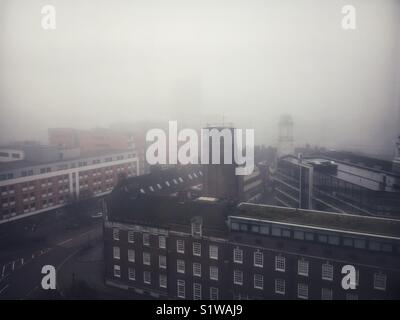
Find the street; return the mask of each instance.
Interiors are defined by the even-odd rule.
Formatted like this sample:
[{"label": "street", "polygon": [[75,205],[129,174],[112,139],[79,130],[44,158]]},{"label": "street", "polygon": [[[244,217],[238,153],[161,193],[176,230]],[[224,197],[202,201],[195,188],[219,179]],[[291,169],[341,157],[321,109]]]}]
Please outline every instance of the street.
[{"label": "street", "polygon": [[102,235],[102,220],[93,220],[87,225],[71,230],[54,230],[54,233],[49,234],[45,242],[40,245],[36,243],[28,244],[11,252],[3,251],[0,254],[0,300],[9,299],[38,299],[42,298],[51,299],[57,299],[61,298],[60,293],[56,290],[43,290],[41,287],[41,281],[44,275],[41,272],[43,265],[52,265],[58,270],[65,262],[87,245]]}]

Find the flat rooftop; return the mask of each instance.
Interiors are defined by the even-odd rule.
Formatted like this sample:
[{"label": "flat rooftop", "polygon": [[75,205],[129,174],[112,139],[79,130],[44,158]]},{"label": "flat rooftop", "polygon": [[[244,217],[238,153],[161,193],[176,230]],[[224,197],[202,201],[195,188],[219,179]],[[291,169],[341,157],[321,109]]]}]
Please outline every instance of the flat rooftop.
[{"label": "flat rooftop", "polygon": [[238,209],[234,216],[246,217],[280,223],[324,229],[328,229],[338,231],[356,233],[367,235],[382,236],[396,238],[400,240],[400,220],[356,215],[316,211],[266,205],[246,203],[242,203],[238,205]]},{"label": "flat rooftop", "polygon": [[0,162],[0,172],[4,172],[21,169],[25,168],[29,168],[38,166],[42,166],[58,164],[69,163],[82,160],[90,159],[98,157],[102,157],[110,155],[127,153],[131,152],[136,153],[135,150],[106,150],[102,151],[97,151],[89,153],[86,153],[78,157],[67,159],[61,159],[54,161],[40,161],[22,160],[7,162]]}]

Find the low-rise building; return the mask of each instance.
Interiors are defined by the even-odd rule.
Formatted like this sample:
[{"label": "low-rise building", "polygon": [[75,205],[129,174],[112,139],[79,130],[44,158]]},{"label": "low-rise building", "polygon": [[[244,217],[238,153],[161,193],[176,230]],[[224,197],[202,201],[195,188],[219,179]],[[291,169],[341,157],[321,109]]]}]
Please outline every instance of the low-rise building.
[{"label": "low-rise building", "polygon": [[[106,210],[107,214],[104,226],[105,281],[109,285],[138,293],[146,293],[156,298],[179,299],[340,299],[398,299],[400,295],[400,220],[314,211],[247,203],[236,204],[210,197],[184,198],[175,192],[161,194],[140,192],[140,185],[135,189],[127,190],[122,183],[115,188],[109,199]],[[346,268],[351,268],[350,280],[352,288],[348,289],[342,282]]]}]

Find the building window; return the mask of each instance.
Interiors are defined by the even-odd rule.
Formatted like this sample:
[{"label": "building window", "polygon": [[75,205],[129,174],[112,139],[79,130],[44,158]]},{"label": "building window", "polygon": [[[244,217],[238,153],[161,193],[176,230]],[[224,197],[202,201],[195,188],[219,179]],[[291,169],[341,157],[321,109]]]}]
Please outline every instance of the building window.
[{"label": "building window", "polygon": [[298,275],[304,276],[308,276],[309,274],[309,262],[305,260],[298,260]]},{"label": "building window", "polygon": [[259,267],[263,267],[263,253],[258,251],[257,251],[255,252],[254,253],[254,266]]},{"label": "building window", "polygon": [[339,245],[340,243],[340,238],[338,236],[334,236],[330,235],[328,238],[328,243],[332,245]]},{"label": "building window", "polygon": [[353,239],[351,238],[344,237],[342,241],[343,241],[343,245],[346,246],[353,247]]},{"label": "building window", "polygon": [[386,282],[387,278],[385,274],[381,273],[375,273],[374,276],[374,289],[381,290],[385,291],[386,289]]},{"label": "building window", "polygon": [[128,249],[128,261],[131,262],[135,262],[135,250],[131,249]]},{"label": "building window", "polygon": [[275,270],[278,271],[285,272],[285,264],[286,260],[285,257],[281,256],[276,256],[275,259]]},{"label": "building window", "polygon": [[239,230],[239,224],[235,222],[232,222],[231,225],[231,229],[234,230]]},{"label": "building window", "polygon": [[119,229],[117,228],[113,228],[113,239],[117,241],[119,240]]},{"label": "building window", "polygon": [[364,249],[366,248],[366,240],[362,239],[354,239],[354,246],[355,248]]},{"label": "building window", "polygon": [[328,263],[322,264],[322,279],[324,280],[333,281],[333,265],[327,262]]},{"label": "building window", "polygon": [[322,288],[321,295],[321,299],[324,300],[332,300],[333,294],[332,289],[330,288]]},{"label": "building window", "polygon": [[304,232],[302,231],[294,231],[294,234],[293,235],[294,239],[300,240],[304,240]]},{"label": "building window", "polygon": [[193,263],[193,276],[196,276],[201,277],[201,264],[199,263]]},{"label": "building window", "polygon": [[210,287],[210,300],[218,300],[219,298],[219,292],[218,288],[214,287]]},{"label": "building window", "polygon": [[131,280],[135,280],[135,269],[133,268],[128,268],[128,279]]},{"label": "building window", "polygon": [[284,296],[285,292],[285,280],[283,279],[275,279],[275,293],[279,294],[283,294]]},{"label": "building window", "polygon": [[254,288],[263,290],[263,275],[259,274],[254,274]]},{"label": "building window", "polygon": [[183,260],[178,259],[177,262],[177,272],[180,273],[184,274],[185,272],[185,261]]},{"label": "building window", "polygon": [[192,235],[193,236],[201,237],[202,235],[202,224],[201,219],[195,219],[195,221],[193,221],[191,225]]},{"label": "building window", "polygon": [[161,275],[160,273],[159,278],[159,286],[162,288],[167,288],[167,276],[165,275]]},{"label": "building window", "polygon": [[209,248],[209,258],[212,259],[218,260],[218,247],[214,245],[210,245]]},{"label": "building window", "polygon": [[147,233],[143,233],[143,245],[146,246],[150,246],[150,235]]},{"label": "building window", "polygon": [[379,242],[371,241],[369,241],[369,249],[375,251],[379,251],[381,250],[381,246]]},{"label": "building window", "polygon": [[178,298],[185,298],[185,281],[183,280],[177,280],[177,294]]},{"label": "building window", "polygon": [[134,243],[134,233],[131,229],[129,232],[128,230],[128,242],[130,243]]},{"label": "building window", "polygon": [[114,277],[120,278],[121,276],[121,270],[119,265],[114,265]]},{"label": "building window", "polygon": [[234,284],[241,285],[243,285],[243,272],[239,270],[234,270]]},{"label": "building window", "polygon": [[166,269],[167,266],[166,261],[166,256],[162,255],[159,255],[159,268],[164,269]]},{"label": "building window", "polygon": [[113,247],[113,255],[114,259],[120,259],[120,248],[118,247]]},{"label": "building window", "polygon": [[235,263],[239,263],[242,264],[243,262],[243,250],[239,249],[240,248],[235,248],[233,251],[234,261]]},{"label": "building window", "polygon": [[146,265],[150,265],[151,263],[150,257],[150,253],[144,252],[143,253],[143,264]]},{"label": "building window", "polygon": [[210,278],[211,280],[215,280],[218,281],[218,267],[212,266],[211,265],[209,270],[210,272]]},{"label": "building window", "polygon": [[201,256],[201,243],[194,242],[193,245],[193,255],[196,256]]},{"label": "building window", "polygon": [[165,236],[159,236],[159,248],[161,249],[165,249],[166,247],[166,240]]},{"label": "building window", "polygon": [[193,300],[201,300],[201,284],[197,283],[193,283]]},{"label": "building window", "polygon": [[299,283],[298,286],[297,294],[298,298],[303,299],[308,299],[308,285],[306,284]]},{"label": "building window", "polygon": [[280,238],[281,234],[282,229],[277,227],[272,227],[272,232],[271,232],[273,236],[279,236]]},{"label": "building window", "polygon": [[151,273],[148,271],[144,271],[143,274],[143,280],[145,284],[151,284]]},{"label": "building window", "polygon": [[177,252],[180,253],[184,253],[185,246],[183,245],[185,244],[184,241],[185,240],[177,240],[177,244],[176,242],[177,248]]}]

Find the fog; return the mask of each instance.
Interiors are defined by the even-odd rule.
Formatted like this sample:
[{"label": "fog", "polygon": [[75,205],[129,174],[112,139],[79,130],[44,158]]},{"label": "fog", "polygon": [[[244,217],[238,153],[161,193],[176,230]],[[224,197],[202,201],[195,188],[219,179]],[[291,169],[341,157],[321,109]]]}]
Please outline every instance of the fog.
[{"label": "fog", "polygon": [[[114,122],[159,121],[177,120],[183,126],[201,126],[210,122],[233,122],[237,128],[255,128],[256,142],[275,145],[279,115],[289,113],[293,118],[296,145],[315,144],[332,148],[344,148],[385,156],[393,155],[395,137],[400,133],[400,0],[293,0],[240,0],[178,0],[63,0],[40,1],[34,0],[0,0],[0,143],[18,139],[45,139],[47,127],[67,127],[88,128],[96,126],[107,127]],[[48,4],[54,5],[57,13],[57,30],[44,30],[41,26],[41,7]],[[357,30],[343,30],[341,6],[352,4],[357,10]]]}]

